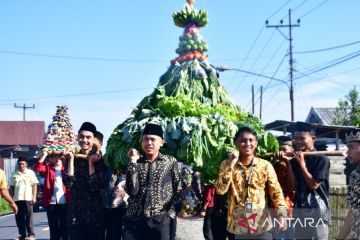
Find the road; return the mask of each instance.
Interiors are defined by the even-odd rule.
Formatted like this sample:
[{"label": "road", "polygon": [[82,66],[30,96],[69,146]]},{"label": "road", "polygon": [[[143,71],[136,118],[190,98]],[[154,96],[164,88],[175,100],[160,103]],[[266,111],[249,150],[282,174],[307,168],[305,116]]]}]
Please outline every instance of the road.
[{"label": "road", "polygon": [[[203,240],[202,230],[203,218],[189,219],[186,220],[178,218],[177,231],[177,240]],[[17,228],[15,221],[15,216],[12,214],[0,217],[0,240],[9,240],[14,239],[19,236]],[[42,240],[49,239],[49,231],[46,214],[45,212],[35,212],[34,215],[34,229],[36,236],[36,240]]]},{"label": "road", "polygon": [[[18,231],[15,220],[15,216],[12,214],[0,217],[0,239],[3,240],[9,240],[14,239],[19,236]],[[45,239],[49,239],[49,231],[46,214],[45,212],[36,212],[38,213],[34,213],[34,231],[36,235],[36,239],[39,240]]]}]

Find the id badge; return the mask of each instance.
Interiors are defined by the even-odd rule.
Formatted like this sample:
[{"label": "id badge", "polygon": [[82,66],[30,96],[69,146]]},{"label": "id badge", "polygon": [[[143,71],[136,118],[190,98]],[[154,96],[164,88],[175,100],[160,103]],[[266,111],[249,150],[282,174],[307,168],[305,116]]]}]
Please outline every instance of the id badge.
[{"label": "id badge", "polygon": [[246,213],[252,213],[252,202],[248,199],[246,199],[245,205],[245,209]]}]

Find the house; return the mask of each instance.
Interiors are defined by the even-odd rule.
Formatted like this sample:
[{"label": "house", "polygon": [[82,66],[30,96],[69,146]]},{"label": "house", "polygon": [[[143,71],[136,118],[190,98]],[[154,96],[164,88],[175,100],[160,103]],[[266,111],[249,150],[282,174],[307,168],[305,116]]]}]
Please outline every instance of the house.
[{"label": "house", "polygon": [[317,108],[311,107],[310,111],[305,121],[306,122],[324,125],[332,125],[333,120],[336,118],[334,113],[335,109],[336,108]]},{"label": "house", "polygon": [[39,146],[42,142],[43,138],[45,134],[45,121],[0,121],[0,168],[4,170],[8,178],[11,173],[15,170],[16,164],[19,157],[23,157],[27,159],[32,159]]}]

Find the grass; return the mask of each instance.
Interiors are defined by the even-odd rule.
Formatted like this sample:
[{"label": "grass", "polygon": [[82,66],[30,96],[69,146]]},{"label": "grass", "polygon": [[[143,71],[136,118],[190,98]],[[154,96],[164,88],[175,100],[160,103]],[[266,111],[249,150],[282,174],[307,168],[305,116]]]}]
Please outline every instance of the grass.
[{"label": "grass", "polygon": [[5,199],[1,198],[0,201],[0,216],[8,213],[12,212],[11,208],[9,207],[8,203]]}]

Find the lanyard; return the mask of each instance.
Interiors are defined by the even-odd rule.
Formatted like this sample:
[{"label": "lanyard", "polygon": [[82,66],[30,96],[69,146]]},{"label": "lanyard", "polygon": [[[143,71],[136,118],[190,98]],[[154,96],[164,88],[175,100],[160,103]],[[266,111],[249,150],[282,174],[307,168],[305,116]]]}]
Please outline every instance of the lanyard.
[{"label": "lanyard", "polygon": [[248,188],[251,182],[252,177],[254,172],[254,163],[251,168],[250,173],[248,178],[246,178],[245,172],[240,168],[239,170],[245,182],[245,190],[246,192],[245,197],[245,201],[248,197]]}]

